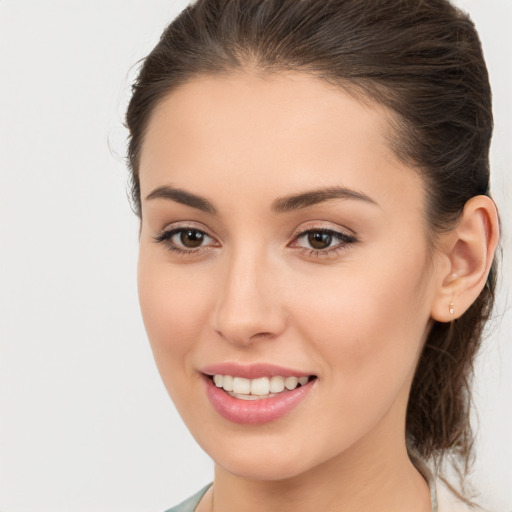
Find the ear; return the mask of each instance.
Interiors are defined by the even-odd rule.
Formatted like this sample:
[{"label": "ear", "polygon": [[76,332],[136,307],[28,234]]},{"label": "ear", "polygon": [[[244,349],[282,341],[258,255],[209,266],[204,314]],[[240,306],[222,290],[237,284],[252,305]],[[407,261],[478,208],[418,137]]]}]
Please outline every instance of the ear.
[{"label": "ear", "polygon": [[443,240],[440,245],[441,256],[443,264],[438,267],[440,273],[436,292],[430,316],[435,320],[442,322],[449,322],[463,314],[477,298],[485,285],[494,257],[499,238],[499,223],[497,210],[494,201],[486,196],[477,196],[470,199],[466,204],[456,227],[449,233],[442,235]]}]

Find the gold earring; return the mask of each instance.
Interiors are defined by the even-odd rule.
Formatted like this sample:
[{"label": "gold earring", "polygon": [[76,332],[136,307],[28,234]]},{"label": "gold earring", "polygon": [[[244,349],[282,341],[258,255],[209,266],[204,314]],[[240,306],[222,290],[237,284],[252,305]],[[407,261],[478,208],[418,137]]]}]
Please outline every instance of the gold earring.
[{"label": "gold earring", "polygon": [[454,314],[454,302],[450,302],[449,307],[449,312],[452,317]]}]

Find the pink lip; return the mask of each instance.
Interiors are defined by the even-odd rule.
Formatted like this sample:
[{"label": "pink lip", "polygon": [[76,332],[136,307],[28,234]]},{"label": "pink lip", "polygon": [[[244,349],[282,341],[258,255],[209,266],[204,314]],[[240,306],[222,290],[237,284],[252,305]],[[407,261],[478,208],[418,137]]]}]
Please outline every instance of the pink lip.
[{"label": "pink lip", "polygon": [[212,376],[216,374],[223,375],[228,375],[241,377],[249,379],[254,379],[264,377],[280,376],[287,377],[294,376],[299,377],[312,375],[312,374],[297,370],[266,363],[262,363],[247,365],[243,365],[236,363],[227,363],[214,364],[200,369],[201,373]]},{"label": "pink lip", "polygon": [[218,388],[210,377],[204,376],[204,380],[206,387],[206,392],[211,404],[218,413],[224,418],[234,423],[252,425],[267,423],[278,419],[286,415],[301,403],[311,391],[316,379],[310,380],[306,385],[298,387],[291,391],[285,391],[274,397],[254,400],[245,400],[236,398],[231,396],[221,388]]}]

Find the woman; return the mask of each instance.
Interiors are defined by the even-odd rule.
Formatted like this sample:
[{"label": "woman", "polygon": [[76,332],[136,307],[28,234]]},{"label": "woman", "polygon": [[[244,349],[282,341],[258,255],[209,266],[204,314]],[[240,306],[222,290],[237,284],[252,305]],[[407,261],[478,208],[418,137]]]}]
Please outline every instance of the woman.
[{"label": "woman", "polygon": [[496,272],[492,263],[499,237],[497,212],[489,193],[488,153],[492,127],[489,83],[478,37],[471,22],[445,0],[301,0],[198,0],[173,21],[141,67],[127,114],[134,208],[140,217],[139,294],[145,325],[164,384],[194,437],[215,462],[215,482],[172,511],[361,510],[406,512],[463,510],[469,500],[459,491],[457,505],[430,473],[450,458],[457,469],[467,467],[471,446],[468,382],[484,324],[492,307]]}]

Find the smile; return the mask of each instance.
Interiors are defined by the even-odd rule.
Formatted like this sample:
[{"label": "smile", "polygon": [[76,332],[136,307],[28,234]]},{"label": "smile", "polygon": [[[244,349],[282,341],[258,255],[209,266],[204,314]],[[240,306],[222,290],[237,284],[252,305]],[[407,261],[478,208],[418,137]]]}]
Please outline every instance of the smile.
[{"label": "smile", "polygon": [[258,400],[275,397],[282,393],[292,391],[298,387],[306,385],[311,377],[303,376],[299,377],[293,376],[286,377],[277,375],[269,377],[263,377],[252,379],[229,375],[214,374],[213,381],[217,388],[221,388],[233,397],[244,400]]},{"label": "smile", "polygon": [[299,407],[316,387],[318,379],[316,375],[308,375],[302,372],[273,365],[259,364],[246,366],[228,363],[205,368],[201,372],[206,388],[206,395],[214,410],[223,418],[233,423],[249,425],[263,424],[280,419]]}]

